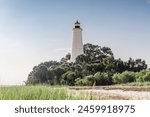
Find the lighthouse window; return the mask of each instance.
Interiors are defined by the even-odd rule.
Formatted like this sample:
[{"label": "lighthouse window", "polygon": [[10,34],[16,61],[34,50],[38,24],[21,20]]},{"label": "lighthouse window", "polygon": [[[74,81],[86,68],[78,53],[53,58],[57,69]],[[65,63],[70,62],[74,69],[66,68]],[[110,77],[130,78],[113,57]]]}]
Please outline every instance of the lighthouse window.
[{"label": "lighthouse window", "polygon": [[75,26],[75,28],[80,28],[80,26]]}]

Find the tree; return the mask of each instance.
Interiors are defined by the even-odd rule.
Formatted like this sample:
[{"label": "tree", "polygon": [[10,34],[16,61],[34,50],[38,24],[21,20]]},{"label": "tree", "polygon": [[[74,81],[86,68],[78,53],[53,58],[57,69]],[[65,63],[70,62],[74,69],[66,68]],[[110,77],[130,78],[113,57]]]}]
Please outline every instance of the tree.
[{"label": "tree", "polygon": [[64,73],[62,76],[61,82],[62,82],[66,85],[73,86],[74,85],[76,76],[75,77],[75,72],[67,71],[69,72]]},{"label": "tree", "polygon": [[[106,47],[101,47],[97,45],[93,45],[88,43],[84,45],[84,54],[80,55],[76,58],[75,66],[79,65],[82,67],[80,67],[83,72],[79,72],[82,74],[83,73],[87,75],[94,74],[97,72],[101,71],[102,72],[110,71],[112,70],[113,72],[114,64],[114,59],[113,54],[110,48]],[[82,76],[78,76],[80,77],[84,77],[83,74]]]},{"label": "tree", "polygon": [[71,56],[71,54],[69,53],[64,57],[60,60],[61,65],[63,63],[69,62],[68,61],[70,60]]},{"label": "tree", "polygon": [[[84,45],[84,54],[80,55],[77,57],[75,62],[69,62],[71,56],[70,53],[69,53],[58,62],[56,61],[50,61],[44,62],[34,67],[32,71],[29,73],[28,78],[26,82],[26,84],[42,84],[44,83],[52,85],[72,85],[70,86],[77,85],[109,85],[113,83],[124,83],[138,81],[149,81],[149,73],[147,73],[146,68],[147,70],[147,65],[145,61],[141,59],[135,59],[129,58],[129,60],[127,61],[123,61],[119,58],[120,59],[115,59],[111,50],[109,47],[102,47],[98,45],[95,45],[88,43]],[[143,71],[145,70],[146,72]]]},{"label": "tree", "polygon": [[84,56],[86,60],[86,63],[88,63],[101,62],[103,58],[105,58],[109,56],[113,56],[113,54],[110,48],[106,47],[102,47],[102,49],[100,46],[96,45],[93,45],[88,43],[84,45],[84,55],[86,56]]},{"label": "tree", "polygon": [[114,62],[114,69],[115,73],[121,73],[126,70],[126,63],[124,62],[119,58],[120,59],[115,59]]},{"label": "tree", "polygon": [[29,76],[28,74],[28,79],[26,83],[27,84],[32,84],[45,83],[47,81],[46,77],[47,67],[43,64],[38,65],[40,66],[36,66],[34,67],[32,72],[30,72]]},{"label": "tree", "polygon": [[107,57],[103,59],[103,63],[105,67],[105,72],[110,72],[114,73],[115,71],[114,57],[112,56],[108,56],[110,57]]},{"label": "tree", "polygon": [[140,72],[139,71],[147,69],[147,65],[145,61],[140,59],[137,59],[135,60],[131,58],[130,57],[127,63],[127,70],[136,72]]},{"label": "tree", "polygon": [[51,69],[49,69],[47,73],[47,77],[49,84],[54,85],[59,85],[62,83],[60,81],[62,76],[65,72],[66,71],[62,68],[58,66],[58,67]]}]

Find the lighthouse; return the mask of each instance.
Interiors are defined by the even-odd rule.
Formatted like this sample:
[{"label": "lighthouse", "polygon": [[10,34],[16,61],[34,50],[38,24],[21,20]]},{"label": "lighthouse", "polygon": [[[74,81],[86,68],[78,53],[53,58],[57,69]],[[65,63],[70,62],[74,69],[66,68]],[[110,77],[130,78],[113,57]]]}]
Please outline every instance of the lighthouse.
[{"label": "lighthouse", "polygon": [[71,57],[70,62],[75,62],[75,61],[77,57],[78,56],[82,54],[83,54],[83,49],[82,34],[82,27],[81,29],[80,24],[77,20],[74,25],[73,32],[72,46],[71,53]]}]

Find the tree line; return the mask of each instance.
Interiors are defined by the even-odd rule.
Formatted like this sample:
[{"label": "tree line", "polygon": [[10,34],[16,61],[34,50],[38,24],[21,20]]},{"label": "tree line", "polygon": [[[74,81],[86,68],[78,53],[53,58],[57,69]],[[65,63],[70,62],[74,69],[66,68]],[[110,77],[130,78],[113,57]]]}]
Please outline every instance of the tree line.
[{"label": "tree line", "polygon": [[97,85],[95,86],[102,85],[108,85],[121,83],[134,82],[141,82],[150,81],[150,71],[146,69],[148,68],[148,66],[145,61],[141,59],[137,59],[129,58],[129,60],[125,61],[121,60],[120,58],[118,59],[115,58],[113,53],[111,49],[108,47],[102,47],[98,45],[95,45],[88,43],[84,45],[84,54],[80,55],[77,57],[75,62],[73,63],[69,62],[71,56],[69,53],[59,61],[50,61],[41,63],[33,68],[33,70],[29,73],[27,81],[25,82],[27,86],[28,85],[33,84],[31,85],[39,84],[60,85],[67,85],[71,86],[78,85],[83,86],[89,85],[87,86]]}]

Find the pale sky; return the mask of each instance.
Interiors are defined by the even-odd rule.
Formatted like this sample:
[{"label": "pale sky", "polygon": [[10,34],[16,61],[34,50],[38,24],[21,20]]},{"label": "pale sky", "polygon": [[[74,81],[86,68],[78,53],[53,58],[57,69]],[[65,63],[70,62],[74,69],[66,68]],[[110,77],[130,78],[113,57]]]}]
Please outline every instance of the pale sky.
[{"label": "pale sky", "polygon": [[126,60],[131,57],[135,59],[140,58],[145,59],[150,67],[150,56],[149,52],[150,48],[150,0],[0,0],[0,85],[16,85],[23,84],[32,68],[42,62],[52,60],[59,60],[68,53],[71,47],[72,34],[72,30],[74,22],[78,19],[80,22],[83,29],[83,42],[87,43],[97,44],[101,46],[107,46],[111,48],[116,58],[120,58]]}]

